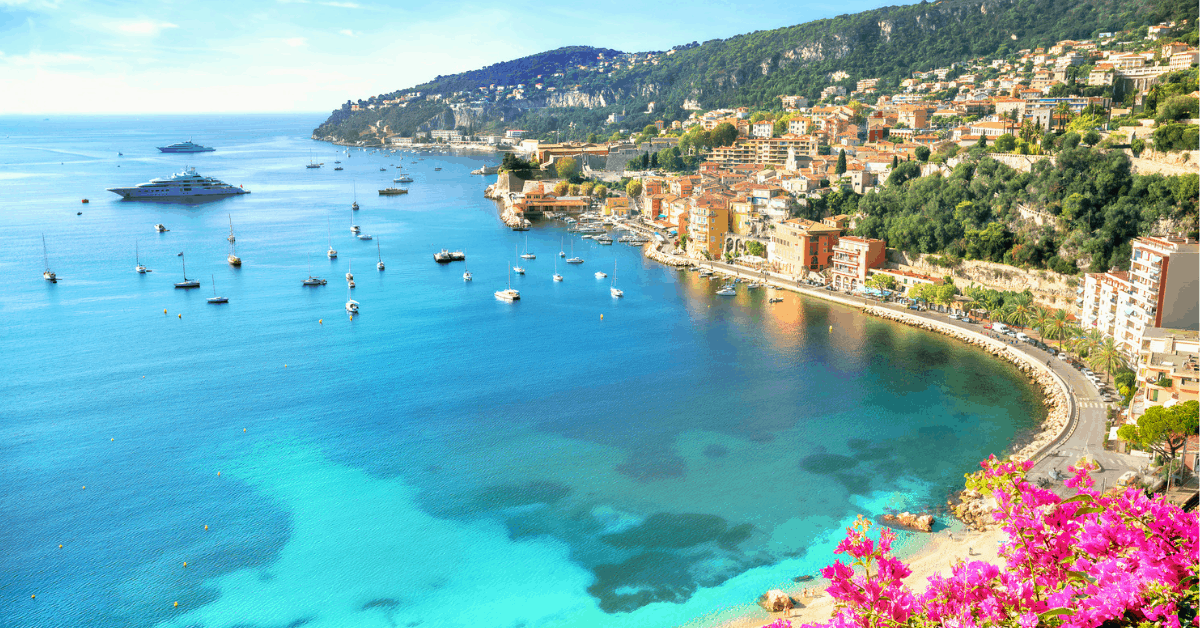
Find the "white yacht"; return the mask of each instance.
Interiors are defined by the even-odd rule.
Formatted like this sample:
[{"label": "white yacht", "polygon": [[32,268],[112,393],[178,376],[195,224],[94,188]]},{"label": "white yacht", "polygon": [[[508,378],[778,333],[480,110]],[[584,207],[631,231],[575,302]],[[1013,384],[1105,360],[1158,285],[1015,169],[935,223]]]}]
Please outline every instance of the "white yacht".
[{"label": "white yacht", "polygon": [[519,256],[523,259],[536,259],[536,255],[532,253],[529,253],[528,248],[528,235],[526,241],[525,253],[524,253]]},{"label": "white yacht", "polygon": [[158,178],[132,187],[106,189],[127,199],[158,198],[180,198],[217,197],[246,194],[250,192],[242,188],[233,186],[211,177],[204,177],[198,174],[194,168],[189,167],[182,172],[173,174],[166,178]]},{"label": "white yacht", "polygon": [[352,316],[359,312],[359,303],[350,297],[349,286],[348,289],[348,299],[345,305],[347,312]]},{"label": "white yacht", "polygon": [[327,231],[329,239],[329,248],[327,252],[327,257],[330,259],[336,259],[338,254],[336,250],[332,247],[331,234],[331,228],[327,222]]},{"label": "white yacht", "polygon": [[512,302],[520,299],[520,293],[511,287],[511,270],[509,274],[507,289],[494,292],[494,295],[496,299],[507,302]]},{"label": "white yacht", "polygon": [[211,275],[213,283],[214,296],[206,299],[207,303],[214,304],[221,304],[228,303],[228,297],[218,296],[215,289],[215,275]]},{"label": "white yacht", "polygon": [[[522,267],[516,264],[512,267],[512,270],[518,274],[522,275],[525,273],[525,269]],[[516,248],[515,251],[516,253]]]},{"label": "white yacht", "polygon": [[611,285],[610,286],[610,293],[613,298],[619,298],[623,297],[623,291],[615,287],[616,271],[616,263],[614,260],[614,271]]},{"label": "white yacht", "polygon": [[227,239],[230,244],[230,252],[227,258],[229,264],[236,267],[240,267],[243,261],[236,254],[235,245],[236,239],[232,228],[231,215],[229,216],[230,224],[230,233]]},{"label": "white yacht", "polygon": [[327,281],[321,278],[311,275],[311,256],[309,256],[309,267],[310,273],[307,279],[303,281],[303,286],[319,286],[326,285]]},{"label": "white yacht", "polygon": [[379,242],[377,239],[377,254],[378,256],[377,269],[381,271],[385,270],[385,266],[384,262],[382,262],[380,246],[379,247]]},{"label": "white yacht", "polygon": [[553,277],[553,281],[558,282],[563,281],[563,276],[557,272],[557,259],[555,259],[555,265]]},{"label": "white yacht", "polygon": [[594,275],[596,279],[600,279],[607,278],[607,274],[602,271],[598,271],[593,274]]},{"label": "white yacht", "polygon": [[185,142],[181,142],[162,147],[157,147],[160,152],[167,153],[189,153],[212,152],[216,149],[196,144],[190,140]]},{"label": "white yacht", "polygon": [[721,287],[715,294],[723,296],[731,296],[736,295],[736,292],[732,285],[727,284]]},{"label": "white yacht", "polygon": [[140,254],[137,241],[135,239],[135,262],[136,264],[135,271],[140,274],[144,274],[152,271],[140,263]]},{"label": "white yacht", "polygon": [[357,239],[365,241],[369,241],[373,239],[373,236],[369,234],[361,234],[357,236]]},{"label": "white yacht", "polygon": [[44,234],[42,235],[43,243],[43,248],[45,268],[43,275],[44,279],[53,283],[57,283],[57,278],[55,273],[50,268],[48,262],[48,257]]},{"label": "white yacht", "polygon": [[186,276],[186,265],[183,251],[177,255],[181,257],[181,262],[183,270],[183,281],[174,284],[175,288],[196,288],[200,286],[200,282],[193,280],[189,280]]},{"label": "white yacht", "polygon": [[159,223],[154,226],[156,232],[160,233],[164,233],[170,230],[161,223]]}]

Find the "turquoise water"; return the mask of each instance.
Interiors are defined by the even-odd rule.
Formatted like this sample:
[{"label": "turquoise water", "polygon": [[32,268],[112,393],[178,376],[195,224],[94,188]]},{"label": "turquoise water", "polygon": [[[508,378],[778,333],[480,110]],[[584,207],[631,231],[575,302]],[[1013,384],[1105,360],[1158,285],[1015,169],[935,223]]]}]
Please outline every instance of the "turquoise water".
[{"label": "turquoise water", "polygon": [[[737,613],[759,594],[827,564],[844,525],[856,515],[936,506],[982,456],[999,452],[1041,416],[1035,392],[1011,367],[939,336],[863,317],[854,310],[789,294],[772,306],[765,290],[716,298],[714,283],[643,260],[635,248],[574,240],[582,267],[558,266],[566,282],[551,282],[556,252],[570,237],[554,222],[529,231],[527,275],[512,279],[524,299],[509,305],[493,299],[526,236],[504,228],[482,193],[489,180],[468,173],[496,156],[342,154],[306,136],[323,116],[0,118],[0,220],[9,254],[0,257],[0,355],[0,626],[665,626]],[[200,205],[126,202],[103,190],[169,174],[188,165],[253,193]],[[378,238],[387,271],[375,270],[376,243],[354,240],[349,230],[354,181],[362,209],[352,219]],[[395,176],[394,162],[416,179],[406,197],[379,198],[374,191]],[[196,156],[160,154],[152,147],[189,138],[219,151]],[[443,247],[465,250],[475,282],[462,282],[463,264],[435,265],[431,254]],[[352,262],[362,315],[347,319],[343,275]],[[626,298],[615,302],[592,273],[615,265]],[[225,264],[230,216],[244,266]],[[200,290],[179,291],[181,250]],[[43,232],[58,285],[41,280]],[[151,274],[133,273],[135,241]],[[330,280],[321,288],[302,288],[310,271]],[[213,279],[227,306],[206,305]],[[325,259],[329,228],[339,259]],[[308,171],[309,153],[327,167]]]}]

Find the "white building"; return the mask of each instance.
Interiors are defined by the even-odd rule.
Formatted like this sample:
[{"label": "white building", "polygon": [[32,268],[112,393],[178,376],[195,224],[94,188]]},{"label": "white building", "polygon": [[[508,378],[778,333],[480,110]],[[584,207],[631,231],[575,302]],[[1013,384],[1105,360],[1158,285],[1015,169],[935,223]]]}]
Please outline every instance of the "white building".
[{"label": "white building", "polygon": [[1131,358],[1137,355],[1142,345],[1142,337],[1146,329],[1156,327],[1190,330],[1200,330],[1200,247],[1195,240],[1174,236],[1141,237],[1133,242],[1130,272],[1114,271],[1088,274],[1078,303],[1082,310],[1082,323],[1084,330],[1099,329],[1105,336],[1112,337],[1124,353]]}]

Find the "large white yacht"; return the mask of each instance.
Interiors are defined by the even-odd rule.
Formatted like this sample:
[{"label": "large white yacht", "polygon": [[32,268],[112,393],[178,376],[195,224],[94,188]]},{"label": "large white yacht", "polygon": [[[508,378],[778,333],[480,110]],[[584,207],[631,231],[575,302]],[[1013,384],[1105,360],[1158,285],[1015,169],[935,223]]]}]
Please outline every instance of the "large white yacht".
[{"label": "large white yacht", "polygon": [[235,187],[214,178],[200,176],[194,169],[189,167],[185,171],[173,174],[169,177],[153,179],[149,182],[126,188],[108,188],[107,190],[128,199],[149,198],[182,198],[237,195],[250,193],[241,187]]},{"label": "large white yacht", "polygon": [[161,152],[168,153],[188,153],[211,152],[216,150],[214,148],[202,146],[189,140],[185,142],[181,142],[162,147],[157,147]]}]

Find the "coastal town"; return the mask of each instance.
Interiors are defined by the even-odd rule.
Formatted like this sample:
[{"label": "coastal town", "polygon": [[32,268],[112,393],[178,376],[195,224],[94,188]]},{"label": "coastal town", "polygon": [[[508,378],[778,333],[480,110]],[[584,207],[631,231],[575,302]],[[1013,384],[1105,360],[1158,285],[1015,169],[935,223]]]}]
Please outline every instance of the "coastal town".
[{"label": "coastal town", "polygon": [[[647,257],[676,266],[704,266],[729,273],[772,278],[820,293],[941,312],[963,322],[982,323],[1017,341],[1032,343],[1081,367],[1106,406],[1104,448],[1152,458],[1154,453],[1134,439],[1139,418],[1197,400],[1200,389],[1198,315],[1200,251],[1194,225],[1161,224],[1161,231],[1133,238],[1126,258],[1101,273],[1083,263],[1065,273],[969,259],[945,267],[936,256],[899,251],[883,239],[856,235],[865,213],[837,213],[829,199],[845,194],[864,196],[905,182],[896,175],[907,170],[909,177],[951,176],[959,166],[986,158],[1023,173],[1054,166],[1057,153],[1081,146],[1126,154],[1134,172],[1196,177],[1196,48],[1178,42],[1156,43],[1178,25],[1164,24],[1150,28],[1139,51],[1105,33],[1096,41],[1060,41],[1055,46],[1020,51],[1015,59],[984,59],[914,74],[896,94],[876,94],[876,80],[861,79],[852,92],[830,86],[818,103],[780,93],[778,110],[757,112],[745,107],[692,112],[686,120],[654,125],[609,142],[551,142],[528,138],[520,128],[483,141],[510,145],[526,165],[502,169],[487,194],[501,203],[503,219],[519,230],[540,219],[594,213],[615,224],[655,238],[645,249]],[[1180,71],[1193,81],[1176,101],[1186,108],[1171,118],[1140,115]],[[1023,205],[1013,220],[1013,229],[1055,222],[1056,216]],[[1182,446],[1182,463],[1193,471],[1200,456],[1200,441],[1193,435]],[[988,290],[1020,295],[999,307],[972,297]],[[1175,146],[1165,128],[1191,129],[1187,145]],[[693,138],[728,134],[728,141],[704,147]],[[1077,80],[1086,94],[1063,95]],[[694,157],[695,170],[680,166],[681,158]]]}]

